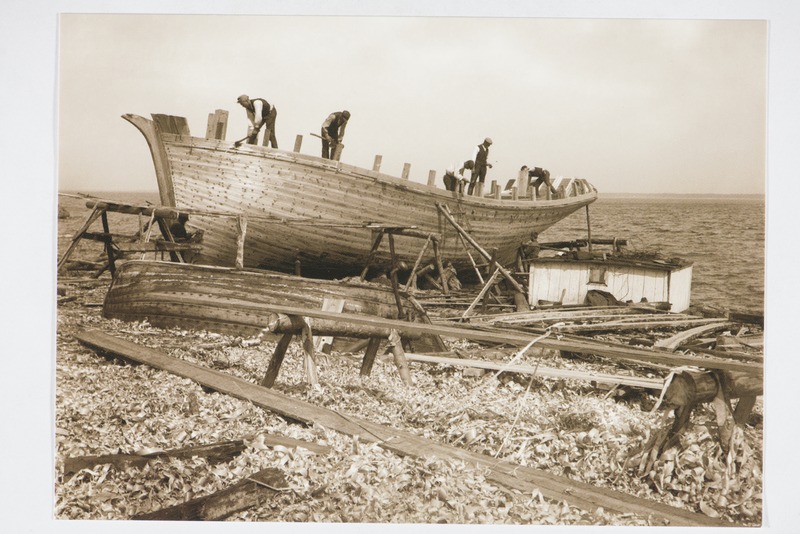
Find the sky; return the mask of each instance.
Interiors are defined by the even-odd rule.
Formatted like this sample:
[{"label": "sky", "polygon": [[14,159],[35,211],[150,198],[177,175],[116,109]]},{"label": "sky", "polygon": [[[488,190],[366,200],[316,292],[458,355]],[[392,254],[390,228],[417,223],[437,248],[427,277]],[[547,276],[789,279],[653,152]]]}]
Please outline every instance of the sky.
[{"label": "sky", "polygon": [[523,165],[546,167],[553,175],[586,178],[602,193],[764,194],[766,172],[767,20],[745,20],[412,16],[292,16],[63,14],[59,17],[58,106],[58,189],[64,191],[155,191],[156,185],[152,162],[143,136],[120,115],[162,113],[187,117],[192,135],[204,136],[208,114],[219,108],[230,111],[227,139],[236,140],[246,134],[246,116],[235,100],[241,92],[268,100],[278,111],[276,130],[280,148],[292,149],[296,134],[304,135],[303,153],[319,154],[320,141],[312,136],[331,111],[351,111],[342,161],[371,169],[375,154],[383,155],[382,171],[397,176],[409,162],[412,180],[425,182],[431,169],[440,177],[450,164],[463,162],[486,136],[492,138],[488,179],[504,183]]},{"label": "sky", "polygon": [[[0,102],[3,106],[0,157],[4,257],[0,264],[0,349],[6,381],[0,395],[6,463],[0,493],[6,530],[17,532],[107,532],[106,522],[53,522],[53,395],[56,324],[56,208],[59,190],[156,190],[152,164],[142,136],[119,116],[125,113],[186,115],[194,134],[203,134],[208,113],[220,107],[232,111],[229,140],[244,136],[245,121],[233,101],[243,91],[266,98],[278,106],[277,136],[283,147],[292,147],[296,133],[305,135],[304,152],[315,153],[318,147],[306,134],[316,131],[328,112],[346,107],[354,113],[346,138],[344,162],[371,167],[374,154],[384,155],[383,170],[397,175],[407,161],[416,180],[467,155],[487,135],[493,138],[491,181],[524,164],[544,166],[556,174],[590,179],[601,192],[766,192],[766,356],[765,531],[794,532],[800,521],[796,487],[800,468],[794,392],[800,365],[796,355],[798,285],[795,281],[800,260],[796,199],[800,197],[800,4],[794,0],[527,0],[405,0],[401,2],[350,0],[224,0],[116,0],[5,0],[0,18]],[[219,531],[222,525],[178,523],[147,525],[153,532]],[[315,532],[360,531],[353,525],[309,525]],[[214,17],[138,17],[123,14],[203,13]],[[114,532],[141,531],[138,523],[116,522]],[[407,532],[407,525],[380,525],[383,531]],[[279,17],[336,15],[336,20]],[[260,525],[236,525],[237,530],[263,531]],[[80,15],[117,13],[116,17]]]}]

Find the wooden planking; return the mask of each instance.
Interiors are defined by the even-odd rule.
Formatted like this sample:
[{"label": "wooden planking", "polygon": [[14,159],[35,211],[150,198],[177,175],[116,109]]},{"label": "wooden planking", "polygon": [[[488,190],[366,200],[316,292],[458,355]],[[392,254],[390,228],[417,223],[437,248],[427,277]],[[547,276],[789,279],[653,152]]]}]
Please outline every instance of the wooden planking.
[{"label": "wooden planking", "polygon": [[664,380],[624,375],[620,375],[544,367],[540,366],[512,365],[470,359],[433,356],[422,354],[406,353],[407,361],[434,364],[442,364],[460,367],[469,367],[497,371],[520,373],[550,378],[559,378],[593,382],[612,385],[625,385],[661,391],[664,385]]},{"label": "wooden planking", "polygon": [[[266,199],[285,186],[290,188],[280,196],[291,202],[283,207],[290,211],[298,207],[290,203],[300,197],[313,199],[314,194],[319,195],[319,203],[309,202],[305,214],[317,215],[326,211],[334,197],[319,184],[331,181],[316,173],[317,185],[298,192],[297,184],[309,178],[308,165],[283,165],[286,171],[270,171],[268,181],[263,170],[266,151],[230,151],[221,156],[219,152],[211,152],[204,163],[200,141],[193,140],[192,145],[167,144],[170,160],[177,168],[173,174],[177,192],[192,192],[190,198],[180,198],[179,205],[203,208],[219,207],[219,202],[229,202],[229,208],[240,209],[242,203],[247,204],[249,198]],[[424,203],[424,198],[430,199],[431,191],[415,193],[414,188],[389,188],[371,178],[367,188],[352,175],[346,181],[351,188],[332,191],[341,195],[343,212],[337,216],[349,221],[359,215],[363,217],[368,206],[376,216],[385,216],[386,202],[398,202],[413,208]],[[520,240],[527,239],[531,226],[547,227],[563,217],[566,210],[573,211],[581,207],[568,204],[544,206],[541,212],[533,214],[521,203],[508,203],[486,213],[489,222],[504,210],[510,218],[509,224],[517,224],[520,228],[515,235],[501,236],[501,262],[510,261]],[[348,245],[357,237],[351,232],[332,233],[325,243],[331,248],[348,247],[355,252],[335,261],[352,261],[365,247]],[[201,225],[206,231],[207,256],[222,262],[232,251],[214,252],[218,246],[224,247],[229,238],[230,231],[218,241],[213,238],[213,220]],[[319,250],[320,242],[308,241],[317,235],[313,232],[298,232],[296,228],[289,235],[290,241],[307,243]],[[405,225],[415,224],[426,210],[417,208],[407,215]],[[354,212],[348,201],[355,193],[359,199],[365,198],[366,205]],[[254,234],[264,236],[269,243],[280,242],[275,233],[253,229]],[[492,232],[497,235],[497,224],[491,223],[485,226],[489,234],[484,238],[475,233],[479,241],[488,243]],[[245,264],[255,267],[270,256],[258,253]],[[289,264],[288,251],[281,251],[276,259],[284,265]],[[438,228],[438,220],[428,216],[428,223],[435,232]],[[398,249],[401,255],[406,254],[409,246],[398,241]],[[458,252],[457,246],[445,251],[446,257],[451,258]],[[257,201],[247,209],[264,210],[263,199],[260,205]],[[271,210],[281,208],[277,200],[267,207]],[[579,202],[591,202],[596,195],[592,194]],[[409,199],[409,192],[421,195],[419,199]],[[261,184],[253,183],[253,177],[262,176]],[[363,194],[377,187],[376,195]],[[206,181],[208,188],[203,193],[203,184],[197,180]],[[236,184],[247,184],[246,191]],[[387,193],[395,199],[387,199]],[[481,214],[473,211],[472,216]]]},{"label": "wooden planking", "polygon": [[488,478],[507,487],[528,493],[538,488],[546,498],[565,502],[588,511],[593,511],[600,507],[615,513],[634,513],[673,526],[730,526],[730,524],[696,513],[555,475],[542,470],[521,466],[419,437],[413,434],[316,406],[299,399],[288,397],[236,377],[174,358],[149,348],[97,331],[85,331],[76,334],[76,338],[85,345],[102,353],[110,354],[170,372],[193,380],[204,386],[249,402],[288,417],[309,423],[315,423],[342,433],[358,436],[364,441],[376,443],[399,454],[415,457],[435,456],[447,459],[460,459],[472,465],[479,465],[489,470]]}]

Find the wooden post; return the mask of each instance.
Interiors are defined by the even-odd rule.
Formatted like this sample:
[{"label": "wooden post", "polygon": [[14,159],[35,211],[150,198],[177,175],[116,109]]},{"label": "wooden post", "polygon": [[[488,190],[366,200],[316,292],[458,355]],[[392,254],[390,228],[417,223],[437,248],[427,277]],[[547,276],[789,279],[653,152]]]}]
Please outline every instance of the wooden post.
[{"label": "wooden post", "polygon": [[401,178],[406,180],[409,179],[410,171],[410,166],[412,166],[408,163],[404,163],[403,170],[401,176]]},{"label": "wooden post", "polygon": [[69,246],[60,260],[57,265],[57,271],[60,271],[63,266],[82,237],[84,233],[100,215],[101,211],[99,208],[95,207],[87,218],[82,227],[75,233]]},{"label": "wooden post", "polygon": [[228,111],[220,109],[216,109],[214,113],[209,113],[208,118],[206,136],[207,139],[225,140],[227,128],[228,115]]},{"label": "wooden post", "polygon": [[404,351],[402,347],[401,339],[399,334],[396,330],[392,329],[388,339],[389,346],[394,356],[394,362],[397,368],[401,378],[406,385],[412,385],[410,373]]},{"label": "wooden post", "polygon": [[511,189],[512,196],[512,200],[518,200],[518,190],[517,186],[513,186]]},{"label": "wooden post", "polygon": [[247,218],[241,215],[236,218],[237,224],[237,253],[235,263],[236,268],[243,268],[244,264],[244,246],[247,228]]},{"label": "wooden post", "polygon": [[592,249],[591,228],[590,219],[589,205],[587,204],[585,210],[586,208],[586,215],[587,233],[588,237],[587,241],[588,251],[591,253]]},{"label": "wooden post", "polygon": [[442,257],[440,248],[437,241],[433,241],[433,249],[436,266],[439,273],[440,278],[444,295],[449,296],[449,289],[444,269],[442,262]]},{"label": "wooden post", "polygon": [[377,337],[370,337],[365,352],[360,371],[360,376],[369,376],[373,367],[375,358],[381,341],[381,339]]},{"label": "wooden post", "polygon": [[376,155],[374,159],[373,169],[372,170],[379,173],[381,165],[382,161],[382,155]]},{"label": "wooden post", "polygon": [[304,353],[304,368],[308,382],[312,385],[317,385],[319,382],[317,369],[316,365],[313,339],[313,335],[310,322],[308,318],[302,318],[304,325],[301,336]]},{"label": "wooden post", "polygon": [[[487,260],[488,260],[492,257],[460,226],[442,203],[436,203],[437,208],[461,235]],[[517,291],[524,294],[526,292],[505,268],[498,264],[497,267],[512,286]]]},{"label": "wooden post", "polygon": [[420,252],[411,271],[410,275],[404,290],[408,291],[414,280],[416,276],[416,272],[427,249],[431,242],[431,236],[429,235]]},{"label": "wooden post", "polygon": [[103,229],[105,235],[103,240],[108,260],[108,266],[112,277],[115,273],[115,262],[114,253],[112,247],[112,239],[110,235],[110,231],[108,222],[107,211],[102,209],[101,217]]},{"label": "wooden post", "polygon": [[476,185],[475,190],[475,196],[482,197],[483,195],[484,183],[479,181]]},{"label": "wooden post", "polygon": [[436,172],[435,170],[429,170],[428,180],[427,185],[431,186],[435,186]]},{"label": "wooden post", "polygon": [[490,186],[490,195],[495,198],[499,198],[499,188],[498,184],[496,180],[492,180]]},{"label": "wooden post", "polygon": [[381,242],[384,233],[384,229],[379,229],[374,239],[373,244],[364,267],[360,276],[361,280],[363,280],[366,278],[370,264]]},{"label": "wooden post", "polygon": [[300,152],[302,144],[303,138],[304,137],[300,134],[299,133],[296,137],[293,149],[293,152],[298,153]]},{"label": "wooden post", "polygon": [[521,169],[518,174],[517,185],[520,197],[525,198],[528,194],[528,180],[529,182],[528,171],[525,169]]},{"label": "wooden post", "polygon": [[282,335],[282,336],[278,342],[264,377],[259,385],[270,389],[274,384],[278,375],[281,365],[283,361],[288,347],[292,339],[293,335],[292,333],[287,333]]},{"label": "wooden post", "polygon": [[757,398],[758,397],[750,395],[748,396],[742,396],[737,403],[736,407],[734,410],[733,417],[736,424],[745,425],[754,406]]},{"label": "wooden post", "polygon": [[462,320],[466,318],[472,311],[475,307],[484,297],[494,284],[497,278],[500,273],[499,269],[495,269],[492,275],[484,285],[478,295],[462,315]]},{"label": "wooden post", "polygon": [[391,231],[388,235],[391,263],[390,278],[395,299],[398,310],[398,318],[403,319],[405,315],[401,299],[399,292],[399,288],[397,276],[397,260],[394,243],[394,237]]}]

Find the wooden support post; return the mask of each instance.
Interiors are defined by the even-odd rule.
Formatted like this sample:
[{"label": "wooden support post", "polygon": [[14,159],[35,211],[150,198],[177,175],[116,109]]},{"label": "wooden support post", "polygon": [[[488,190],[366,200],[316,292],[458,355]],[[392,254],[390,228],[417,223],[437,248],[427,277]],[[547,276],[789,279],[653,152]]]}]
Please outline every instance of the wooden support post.
[{"label": "wooden support post", "polygon": [[484,284],[485,282],[481,272],[476,263],[462,234],[461,233],[457,233],[462,244],[463,245],[472,266],[475,271],[480,283]]},{"label": "wooden support post", "polygon": [[377,337],[370,337],[366,348],[360,371],[360,376],[369,376],[371,373],[380,343],[381,339]]},{"label": "wooden support post", "polygon": [[528,186],[529,178],[527,169],[521,169],[518,174],[517,185],[520,197],[525,198],[528,194]]},{"label": "wooden support post", "polygon": [[500,272],[499,268],[497,268],[488,280],[483,286],[481,290],[477,296],[470,305],[464,312],[462,315],[462,320],[466,318],[472,311],[475,307],[484,297],[494,284]]},{"label": "wooden support post", "polygon": [[315,385],[319,384],[318,374],[316,364],[312,330],[310,322],[308,318],[303,318],[304,325],[301,336],[303,351],[304,349],[304,368],[309,385]]},{"label": "wooden support post", "polygon": [[588,245],[588,251],[591,252],[592,250],[591,226],[590,222],[590,218],[589,205],[587,204],[585,208],[586,212],[586,216],[587,232],[588,237],[587,241]]},{"label": "wooden support post", "polygon": [[373,244],[362,271],[360,277],[361,280],[365,280],[368,273],[368,270],[371,263],[382,240],[384,233],[384,229],[378,229],[375,237],[373,241]]},{"label": "wooden support post", "polygon": [[742,425],[746,424],[752,410],[755,404],[757,397],[752,395],[740,397],[734,410],[733,417],[736,424]]},{"label": "wooden support post", "polygon": [[[148,243],[150,239],[152,232],[152,228],[155,221],[156,214],[153,210],[150,215],[150,218],[146,226],[147,228],[145,233],[141,239],[141,243]],[[143,251],[140,259],[144,260],[146,256],[146,251]]]},{"label": "wooden support post", "polygon": [[398,308],[398,318],[403,319],[405,318],[405,314],[399,290],[397,271],[398,267],[396,253],[395,254],[394,237],[391,231],[388,236],[390,252],[391,262],[390,278],[397,308]]},{"label": "wooden support post", "polygon": [[518,200],[518,190],[517,186],[512,186],[511,191],[512,196],[512,200]]},{"label": "wooden support post", "polygon": [[247,229],[247,218],[241,215],[236,218],[237,224],[237,253],[235,261],[235,266],[240,269],[244,267],[244,246]]},{"label": "wooden support post", "polygon": [[60,271],[62,267],[70,256],[85,232],[91,225],[101,214],[101,210],[95,207],[90,214],[80,229],[73,235],[71,243],[60,260],[57,265],[57,271]]},{"label": "wooden support post", "polygon": [[381,167],[382,159],[382,155],[376,155],[374,159],[373,168],[372,170],[375,172],[379,172]]},{"label": "wooden support post", "polygon": [[427,185],[431,186],[435,186],[436,175],[436,171],[434,170],[429,170]]},{"label": "wooden support post", "polygon": [[302,276],[302,267],[301,260],[297,256],[294,261],[294,274],[299,277]]},{"label": "wooden support post", "polygon": [[485,270],[485,274],[488,275],[494,271],[495,269],[496,262],[497,248],[490,249],[491,254],[489,259],[489,263],[487,265]]},{"label": "wooden support post", "polygon": [[[339,313],[344,309],[345,299],[341,298],[324,297],[321,310],[328,311]],[[314,346],[316,351],[329,354],[335,337],[327,335],[325,336],[314,336]]]},{"label": "wooden support post", "polygon": [[404,163],[403,170],[401,175],[401,179],[405,179],[405,180],[409,179],[410,171],[410,166],[412,166],[408,163]]},{"label": "wooden support post", "polygon": [[475,196],[481,197],[483,196],[484,184],[483,182],[477,182],[475,189]]},{"label": "wooden support post", "polygon": [[411,271],[409,278],[405,287],[403,291],[408,291],[410,287],[414,281],[416,277],[416,272],[427,249],[431,242],[431,236],[429,235],[424,244],[419,254]]},{"label": "wooden support post", "polygon": [[496,180],[492,180],[491,182],[490,189],[490,195],[495,198],[499,198],[499,187]]},{"label": "wooden support post", "polygon": [[[487,261],[492,257],[460,226],[449,212],[444,205],[437,203],[437,208],[454,227]],[[520,285],[506,269],[497,263],[497,267],[516,291],[525,294],[525,290]]]},{"label": "wooden support post", "polygon": [[297,134],[296,137],[293,149],[293,152],[298,153],[300,152],[302,145],[303,137],[301,134]]},{"label": "wooden support post", "polygon": [[106,210],[103,210],[101,214],[101,222],[102,220],[103,231],[106,235],[104,238],[104,247],[107,255],[108,263],[108,267],[112,276],[115,274],[115,261],[114,252],[112,248],[112,240],[110,233],[108,219]]},{"label": "wooden support post", "polygon": [[437,241],[433,241],[433,249],[436,266],[439,273],[442,289],[444,295],[449,296],[449,289],[447,280],[442,261],[442,257],[440,248]]},{"label": "wooden support post", "polygon": [[292,333],[287,333],[282,335],[282,336],[278,342],[265,375],[260,384],[263,387],[271,388],[274,384],[278,375],[281,365],[283,361],[288,347],[292,339],[293,335]]},{"label": "wooden support post", "polygon": [[208,118],[206,136],[207,139],[225,140],[227,128],[228,115],[228,111],[220,109],[216,109],[214,113],[209,113]]},{"label": "wooden support post", "polygon": [[388,340],[388,345],[391,350],[394,357],[394,362],[397,368],[401,378],[404,383],[409,386],[413,384],[404,351],[399,333],[393,329],[390,334]]}]

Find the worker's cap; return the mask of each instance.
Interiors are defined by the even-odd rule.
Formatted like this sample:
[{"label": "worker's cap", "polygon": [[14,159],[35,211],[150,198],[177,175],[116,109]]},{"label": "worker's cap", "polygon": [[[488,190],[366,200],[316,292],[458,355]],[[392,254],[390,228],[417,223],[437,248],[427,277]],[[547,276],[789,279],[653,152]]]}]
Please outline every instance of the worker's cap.
[{"label": "worker's cap", "polygon": [[342,112],[342,116],[346,119],[349,119],[351,115],[349,111],[345,110]]},{"label": "worker's cap", "polygon": [[490,145],[492,144],[492,139],[488,137],[484,139],[484,142],[485,144]]},{"label": "worker's cap", "polygon": [[237,98],[237,102],[240,103],[250,100],[248,95],[246,94],[242,94]]}]

